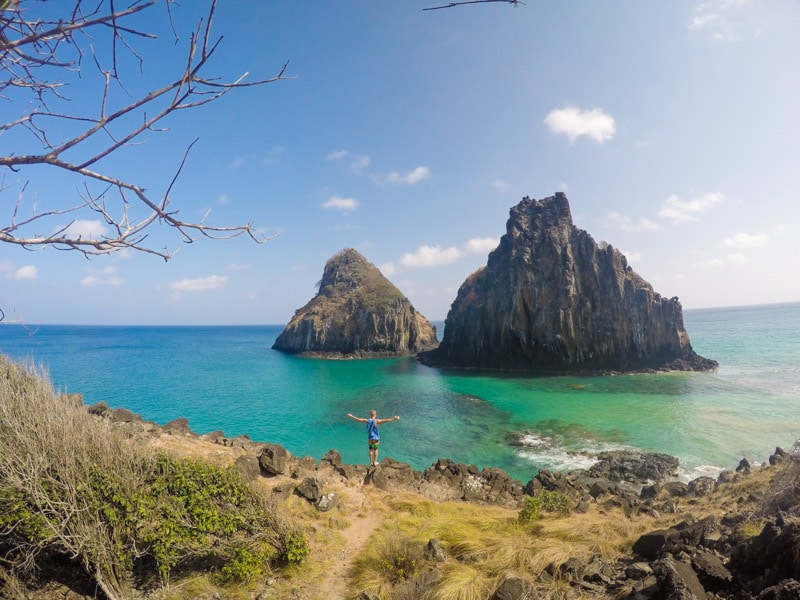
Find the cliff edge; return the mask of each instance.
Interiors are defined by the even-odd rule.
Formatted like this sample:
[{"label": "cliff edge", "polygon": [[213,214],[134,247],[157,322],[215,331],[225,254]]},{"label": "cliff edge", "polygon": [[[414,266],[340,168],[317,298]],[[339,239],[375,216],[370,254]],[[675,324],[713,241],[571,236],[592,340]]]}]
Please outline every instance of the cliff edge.
[{"label": "cliff edge", "polygon": [[667,370],[711,370],[719,363],[695,354],[683,325],[682,308],[677,298],[664,299],[628,265],[624,255],[610,245],[598,245],[589,234],[573,225],[568,199],[562,192],[538,201],[527,197],[511,209],[506,232],[497,248],[489,254],[487,265],[473,274],[463,283],[445,321],[444,337],[438,349],[421,354],[421,361],[434,366],[514,371],[541,374]]},{"label": "cliff edge", "polygon": [[412,355],[435,348],[438,344],[435,328],[379,270],[354,249],[344,249],[329,259],[325,266],[317,295],[298,311],[275,341],[273,348],[291,353],[318,356],[373,357]]}]

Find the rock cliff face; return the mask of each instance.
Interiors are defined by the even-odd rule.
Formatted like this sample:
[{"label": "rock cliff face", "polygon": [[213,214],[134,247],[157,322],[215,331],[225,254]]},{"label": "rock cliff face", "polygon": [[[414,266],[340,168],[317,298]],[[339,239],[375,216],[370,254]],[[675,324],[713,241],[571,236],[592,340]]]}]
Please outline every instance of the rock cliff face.
[{"label": "rock cliff face", "polygon": [[287,352],[308,355],[362,357],[411,355],[435,348],[438,343],[435,329],[425,317],[416,311],[408,299],[356,250],[346,248],[331,258],[325,266],[318,294],[296,313],[272,347]]},{"label": "rock cliff face", "polygon": [[623,254],[609,245],[599,246],[589,234],[573,225],[568,200],[562,192],[538,201],[527,197],[511,209],[506,232],[499,245],[489,256],[487,265],[470,276],[462,285],[446,319],[443,339],[439,348],[421,355],[423,362],[437,366],[515,371],[546,374],[565,373],[645,371],[654,369],[707,370],[717,366],[716,362],[697,355],[693,350],[683,324],[682,308],[677,298],[664,299],[629,266]]}]

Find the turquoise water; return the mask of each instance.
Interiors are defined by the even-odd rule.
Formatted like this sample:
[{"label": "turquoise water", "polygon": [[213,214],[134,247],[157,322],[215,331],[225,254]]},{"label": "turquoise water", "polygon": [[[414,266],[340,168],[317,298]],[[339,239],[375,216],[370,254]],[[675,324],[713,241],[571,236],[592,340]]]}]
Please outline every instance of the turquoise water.
[{"label": "turquoise water", "polygon": [[161,424],[178,417],[188,417],[192,430],[201,433],[222,429],[228,437],[247,433],[252,439],[282,444],[295,455],[320,457],[335,447],[348,463],[367,462],[365,426],[345,418],[348,411],[364,417],[374,407],[382,418],[399,414],[402,420],[382,426],[381,458],[389,456],[423,470],[441,457],[485,467],[497,465],[525,483],[539,468],[570,469],[591,464],[593,454],[603,449],[632,448],[671,453],[680,459],[685,479],[735,466],[743,456],[760,463],[779,445],[789,448],[800,435],[800,303],[765,306],[684,311],[685,324],[696,352],[721,362],[717,372],[580,377],[528,378],[440,371],[420,364],[411,358],[350,361],[297,358],[270,349],[282,326],[224,327],[153,327],[37,326],[28,331],[17,325],[0,325],[0,350],[7,355],[45,367],[57,389],[82,393],[88,405],[103,400],[113,407],[125,407]]}]

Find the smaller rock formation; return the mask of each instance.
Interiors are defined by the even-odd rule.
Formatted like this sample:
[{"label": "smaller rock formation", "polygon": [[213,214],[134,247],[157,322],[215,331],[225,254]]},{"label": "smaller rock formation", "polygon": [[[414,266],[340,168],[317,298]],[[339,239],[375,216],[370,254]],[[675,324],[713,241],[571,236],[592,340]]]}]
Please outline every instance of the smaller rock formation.
[{"label": "smaller rock formation", "polygon": [[272,348],[292,353],[314,356],[374,357],[412,355],[435,348],[438,344],[435,328],[379,270],[354,249],[345,249],[331,258],[325,266],[317,295],[296,313],[274,344]]}]

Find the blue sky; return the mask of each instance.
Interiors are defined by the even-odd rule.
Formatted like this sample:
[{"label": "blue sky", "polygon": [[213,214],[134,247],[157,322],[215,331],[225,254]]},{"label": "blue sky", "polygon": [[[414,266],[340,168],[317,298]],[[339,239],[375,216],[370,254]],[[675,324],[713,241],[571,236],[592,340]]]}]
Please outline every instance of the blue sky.
[{"label": "blue sky", "polygon": [[[504,231],[509,209],[524,196],[540,198],[565,191],[577,226],[622,250],[635,270],[666,297],[678,296],[685,308],[800,301],[800,68],[800,1],[788,0],[529,2],[521,7],[487,4],[424,12],[435,0],[320,0],[313,3],[221,1],[214,28],[224,39],[207,73],[230,79],[248,71],[250,80],[272,77],[289,60],[286,80],[229,94],[211,105],[176,115],[163,131],[105,161],[105,169],[136,180],[155,192],[166,190],[186,146],[199,137],[170,197],[182,216],[223,225],[253,221],[268,242],[202,240],[181,248],[170,262],[131,251],[87,260],[76,253],[0,246],[0,304],[8,318],[31,323],[156,324],[282,324],[313,296],[325,262],[340,249],[354,247],[373,263],[431,320],[443,320],[463,280],[482,265]],[[163,11],[150,10],[140,24],[161,38],[138,42],[145,66],[122,76],[131,92],[164,84],[182,64],[184,43],[175,44],[165,27]],[[0,216],[7,222],[25,181],[25,208],[74,204],[81,184],[38,169],[4,174]],[[205,1],[175,7],[176,26],[184,34],[201,14]],[[153,245],[179,249],[179,238],[162,227],[151,232]],[[98,99],[72,86],[72,106],[89,111]],[[3,155],[30,142],[7,134],[0,137]],[[20,104],[2,103],[3,121],[14,118]],[[78,224],[92,231],[97,217],[86,213]]]}]

